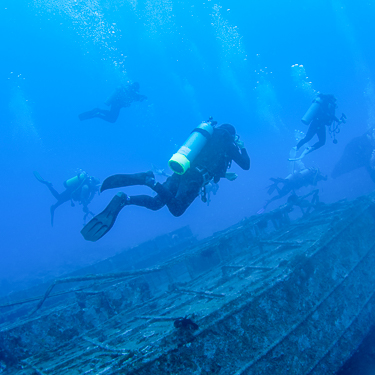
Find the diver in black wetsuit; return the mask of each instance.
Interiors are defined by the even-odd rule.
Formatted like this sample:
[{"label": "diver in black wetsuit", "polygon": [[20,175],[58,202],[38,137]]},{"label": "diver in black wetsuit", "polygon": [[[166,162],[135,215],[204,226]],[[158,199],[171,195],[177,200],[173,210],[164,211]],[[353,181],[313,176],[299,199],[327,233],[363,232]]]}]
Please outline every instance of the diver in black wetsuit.
[{"label": "diver in black wetsuit", "polygon": [[365,167],[373,182],[375,182],[375,128],[370,129],[364,134],[351,140],[346,146],[340,159],[335,166],[331,175],[333,179],[359,168]]},{"label": "diver in black wetsuit", "polygon": [[110,110],[105,110],[98,108],[94,108],[93,110],[85,112],[79,115],[79,118],[81,121],[94,118],[99,118],[108,122],[113,123],[117,121],[121,108],[128,107],[135,101],[142,101],[148,98],[147,97],[139,94],[139,83],[135,81],[135,83],[118,86],[112,94],[105,102],[106,106],[110,106]]},{"label": "diver in black wetsuit", "polygon": [[[302,119],[302,122],[309,126],[306,136],[298,142],[296,148],[297,152],[301,147],[312,139],[315,134],[318,136],[318,141],[313,146],[306,148],[300,157],[295,160],[301,159],[306,155],[325,145],[326,139],[326,126],[330,126],[334,122],[340,123],[345,121],[345,114],[339,121],[335,115],[336,103],[336,99],[333,95],[327,94],[319,94],[314,100],[311,106]],[[334,143],[338,143],[335,139]]]},{"label": "diver in black wetsuit", "polygon": [[53,187],[52,183],[43,179],[37,172],[33,172],[38,181],[46,185],[52,194],[58,201],[50,207],[51,217],[51,224],[53,227],[54,219],[54,213],[55,209],[67,201],[71,201],[71,204],[74,208],[74,200],[83,206],[84,218],[84,223],[89,215],[94,216],[94,215],[88,208],[89,203],[91,202],[97,192],[99,192],[99,181],[97,178],[89,176],[86,172],[80,172],[74,177],[65,181],[64,186],[66,190],[59,194]]},{"label": "diver in black wetsuit", "polygon": [[120,210],[127,205],[135,205],[145,207],[155,211],[160,209],[166,205],[171,213],[177,217],[182,215],[195,199],[199,196],[201,189],[211,181],[217,183],[222,178],[226,177],[227,170],[233,161],[246,171],[250,168],[250,160],[243,143],[236,136],[235,128],[228,123],[213,129],[212,135],[198,155],[191,163],[190,168],[183,174],[174,173],[162,184],[156,182],[153,172],[133,174],[115,175],[108,178],[102,184],[101,191],[113,188],[137,185],[146,185],[158,194],[154,197],[146,195],[128,196],[124,193],[118,193],[112,200],[104,211],[91,220],[81,232],[87,240],[96,241],[109,231],[113,225]]}]

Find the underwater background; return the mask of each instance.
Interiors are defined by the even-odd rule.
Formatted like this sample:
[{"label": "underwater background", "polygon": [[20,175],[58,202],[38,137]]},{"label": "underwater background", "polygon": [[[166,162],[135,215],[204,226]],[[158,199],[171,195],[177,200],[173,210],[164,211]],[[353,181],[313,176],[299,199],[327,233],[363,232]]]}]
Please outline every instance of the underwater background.
[{"label": "underwater background", "polygon": [[[242,1],[110,0],[5,0],[1,5],[0,109],[1,113],[0,160],[1,171],[0,190],[1,207],[0,222],[0,295],[52,278],[107,257],[129,247],[186,225],[201,239],[256,213],[265,204],[270,177],[286,177],[289,172],[288,158],[290,149],[296,144],[296,130],[306,132],[307,128],[300,120],[317,92],[333,94],[337,99],[337,116],[344,112],[348,118],[334,144],[327,133],[327,145],[303,158],[306,167],[317,167],[330,178],[318,184],[321,202],[330,203],[344,198],[352,199],[373,190],[374,185],[364,168],[331,180],[330,174],[348,142],[375,125],[374,104],[374,71],[375,1],[331,0]],[[86,242],[80,234],[83,223],[82,207],[77,204],[73,209],[68,202],[56,209],[54,227],[50,225],[49,207],[56,202],[48,190],[34,178],[33,171],[37,171],[60,192],[64,191],[63,182],[83,170],[102,181],[111,174],[141,172],[156,167],[168,170],[167,162],[194,128],[210,116],[220,123],[233,123],[244,142],[251,159],[251,171],[243,171],[234,163],[230,171],[240,175],[235,182],[221,180],[219,190],[207,207],[198,197],[182,217],[174,218],[165,207],[156,213],[134,205],[123,209],[110,233],[96,243]],[[117,85],[128,81],[140,82],[140,93],[149,98],[123,109],[116,123],[110,124],[99,119],[79,121],[78,114],[96,107],[106,108],[104,102]],[[89,207],[96,214],[101,212],[115,194],[115,189],[96,196]],[[150,193],[146,187],[133,187],[122,190],[129,194]],[[285,202],[285,198],[270,204],[268,211]]]}]

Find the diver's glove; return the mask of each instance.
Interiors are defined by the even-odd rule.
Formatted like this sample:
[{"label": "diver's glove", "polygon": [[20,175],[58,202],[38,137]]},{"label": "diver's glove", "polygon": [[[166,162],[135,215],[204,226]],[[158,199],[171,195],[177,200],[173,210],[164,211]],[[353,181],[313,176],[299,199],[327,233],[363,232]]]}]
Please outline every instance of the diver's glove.
[{"label": "diver's glove", "polygon": [[235,141],[236,146],[240,149],[244,149],[245,148],[244,143],[244,142],[238,139]]},{"label": "diver's glove", "polygon": [[338,122],[339,122],[339,124],[343,123],[345,124],[347,119],[346,115],[343,113],[342,114]]},{"label": "diver's glove", "polygon": [[237,179],[238,175],[235,173],[228,172],[225,174],[225,178],[229,180],[230,181],[235,181],[233,180]]}]

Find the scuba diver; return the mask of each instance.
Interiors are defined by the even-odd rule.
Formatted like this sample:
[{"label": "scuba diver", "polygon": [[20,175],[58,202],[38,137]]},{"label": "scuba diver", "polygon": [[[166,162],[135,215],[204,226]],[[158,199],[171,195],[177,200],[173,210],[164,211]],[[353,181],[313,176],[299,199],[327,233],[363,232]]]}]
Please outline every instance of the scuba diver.
[{"label": "scuba diver", "polygon": [[250,159],[243,143],[236,134],[235,128],[229,124],[224,124],[215,128],[216,122],[211,118],[206,122],[202,122],[190,135],[186,142],[169,161],[169,165],[174,173],[162,184],[156,182],[154,174],[151,170],[145,173],[127,174],[121,174],[108,177],[101,186],[101,192],[108,189],[138,185],[144,185],[149,187],[158,194],[153,197],[147,195],[129,196],[122,192],[118,193],[111,201],[104,211],[95,217],[80,231],[86,240],[96,241],[106,234],[112,227],[119,213],[123,207],[130,205],[141,206],[155,211],[160,209],[166,205],[171,213],[176,217],[181,216],[199,195],[202,189],[211,181],[218,183],[221,178],[225,177],[228,169],[233,161],[246,171],[250,169]]},{"label": "scuba diver", "polygon": [[373,182],[375,182],[375,128],[371,128],[364,134],[351,140],[346,146],[342,156],[333,169],[331,176],[335,179],[340,176],[362,167],[365,167]]},{"label": "scuba diver", "polygon": [[301,160],[306,155],[325,145],[326,140],[326,131],[325,126],[328,126],[330,133],[334,138],[333,143],[337,143],[335,136],[340,130],[339,128],[340,124],[346,122],[346,117],[343,113],[339,121],[335,115],[335,109],[337,108],[336,99],[332,94],[323,94],[319,93],[313,101],[310,107],[301,120],[305,124],[309,126],[306,136],[298,142],[298,143],[295,147],[295,151],[297,151],[304,145],[312,139],[315,134],[318,136],[318,141],[312,146],[305,149],[299,158],[288,159],[292,161]]},{"label": "scuba diver", "polygon": [[78,116],[81,121],[90,119],[95,118],[99,118],[108,122],[113,123],[117,121],[121,108],[129,107],[133,101],[142,101],[148,98],[147,97],[139,94],[139,85],[138,81],[133,83],[128,83],[125,85],[119,85],[116,89],[105,102],[106,106],[110,106],[110,110],[105,110],[98,108],[83,113]]},{"label": "scuba diver", "polygon": [[71,201],[71,206],[75,207],[74,200],[83,206],[84,218],[84,225],[88,215],[94,216],[95,214],[91,212],[88,208],[89,203],[91,202],[97,192],[99,192],[99,186],[100,182],[97,178],[89,176],[86,172],[81,171],[76,176],[66,180],[63,184],[66,190],[59,194],[53,187],[52,183],[43,179],[38,172],[34,171],[34,175],[38,181],[46,185],[52,194],[58,201],[50,207],[51,219],[51,224],[53,227],[54,221],[54,215],[55,209],[67,201]]},{"label": "scuba diver", "polygon": [[[262,213],[267,207],[270,203],[285,196],[290,192],[294,192],[292,193],[295,194],[295,190],[312,185],[312,186],[316,186],[318,182],[323,180],[326,181],[328,177],[321,174],[319,169],[314,167],[310,168],[305,168],[301,170],[288,175],[285,179],[281,178],[273,178],[269,179],[274,183],[268,187],[268,194],[272,194],[276,190],[278,194],[267,201],[265,205],[262,210],[258,211],[258,213]],[[283,186],[280,190],[278,184],[283,184]]]}]

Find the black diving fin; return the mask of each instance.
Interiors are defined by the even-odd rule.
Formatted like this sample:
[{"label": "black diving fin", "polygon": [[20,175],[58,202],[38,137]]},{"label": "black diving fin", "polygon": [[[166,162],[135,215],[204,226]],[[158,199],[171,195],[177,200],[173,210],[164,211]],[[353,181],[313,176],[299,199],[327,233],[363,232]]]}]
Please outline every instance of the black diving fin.
[{"label": "black diving fin", "polygon": [[95,242],[105,235],[113,226],[118,215],[122,208],[127,205],[128,197],[124,192],[120,192],[116,194],[108,205],[101,213],[97,215],[87,223],[81,231],[81,233],[86,240]]},{"label": "black diving fin", "polygon": [[154,180],[155,179],[154,175],[152,171],[149,171],[144,173],[124,174],[119,174],[113,175],[109,177],[104,180],[102,186],[101,184],[100,192],[110,189],[124,187],[140,185],[146,185],[148,181]]},{"label": "black diving fin", "polygon": [[99,112],[99,109],[97,108],[93,108],[95,109],[79,114],[78,116],[80,121],[82,121],[94,118]]},{"label": "black diving fin", "polygon": [[46,185],[51,186],[52,186],[52,183],[43,179],[38,172],[34,171],[33,173],[36,179],[40,182]]}]

